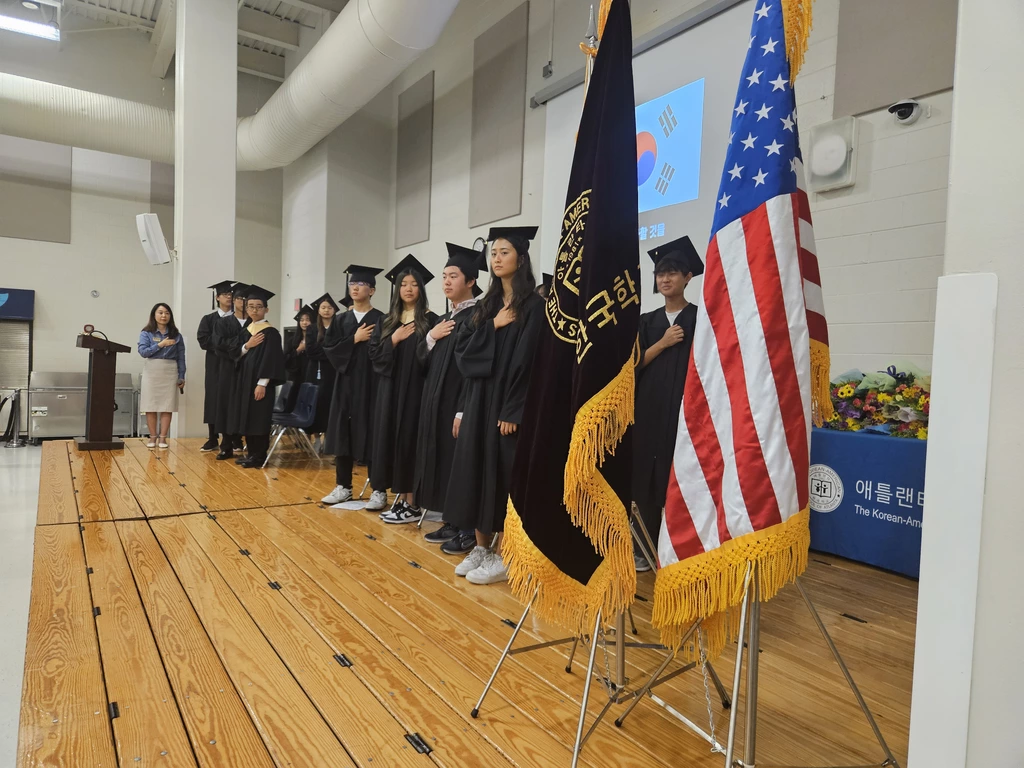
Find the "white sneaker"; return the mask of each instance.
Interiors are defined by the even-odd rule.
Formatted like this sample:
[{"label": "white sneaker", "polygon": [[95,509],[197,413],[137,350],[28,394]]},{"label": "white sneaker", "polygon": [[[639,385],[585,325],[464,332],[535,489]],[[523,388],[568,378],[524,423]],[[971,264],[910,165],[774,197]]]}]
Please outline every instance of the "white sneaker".
[{"label": "white sneaker", "polygon": [[370,499],[365,508],[368,511],[379,511],[384,509],[387,505],[387,492],[374,490],[371,494]]},{"label": "white sneaker", "polygon": [[156,448],[157,442],[156,444],[156,439],[152,437],[150,437],[146,444],[146,447],[151,449]]},{"label": "white sneaker", "polygon": [[481,585],[491,584],[508,580],[508,573],[500,555],[489,550],[480,566],[467,574],[466,578],[470,583]]},{"label": "white sneaker", "polygon": [[487,548],[478,545],[474,547],[462,562],[454,568],[456,576],[465,576],[479,567],[490,552]]},{"label": "white sneaker", "polygon": [[321,499],[321,503],[328,505],[332,505],[348,501],[352,498],[352,490],[341,485],[337,485],[331,493]]}]

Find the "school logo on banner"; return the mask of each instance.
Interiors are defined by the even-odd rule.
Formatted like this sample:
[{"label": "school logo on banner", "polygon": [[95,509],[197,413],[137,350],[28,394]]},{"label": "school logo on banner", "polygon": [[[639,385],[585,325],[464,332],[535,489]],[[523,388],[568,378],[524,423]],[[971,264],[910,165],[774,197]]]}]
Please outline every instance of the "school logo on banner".
[{"label": "school logo on banner", "polygon": [[842,481],[838,474],[829,466],[822,464],[815,464],[810,466],[809,477],[809,503],[812,510],[821,513],[831,512],[838,508],[844,498],[844,489]]}]

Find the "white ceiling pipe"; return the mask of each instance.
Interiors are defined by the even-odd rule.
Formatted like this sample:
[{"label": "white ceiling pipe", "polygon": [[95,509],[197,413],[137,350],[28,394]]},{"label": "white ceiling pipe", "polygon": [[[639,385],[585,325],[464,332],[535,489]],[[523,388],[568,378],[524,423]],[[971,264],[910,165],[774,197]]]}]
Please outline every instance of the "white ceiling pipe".
[{"label": "white ceiling pipe", "polygon": [[237,146],[239,168],[258,170],[288,165],[303,154],[384,89],[416,58],[436,42],[459,0],[351,0],[324,35],[258,113],[239,122]]},{"label": "white ceiling pipe", "polygon": [[24,138],[171,163],[174,157],[174,116],[171,110],[0,72],[0,133]]},{"label": "white ceiling pipe", "polygon": [[[257,114],[239,120],[237,134],[237,170],[261,170],[285,166],[297,159],[390,84],[412,61],[435,44],[459,0],[350,0],[333,24]],[[173,113],[169,110],[21,77],[0,73],[0,133],[171,163],[174,144]]]}]

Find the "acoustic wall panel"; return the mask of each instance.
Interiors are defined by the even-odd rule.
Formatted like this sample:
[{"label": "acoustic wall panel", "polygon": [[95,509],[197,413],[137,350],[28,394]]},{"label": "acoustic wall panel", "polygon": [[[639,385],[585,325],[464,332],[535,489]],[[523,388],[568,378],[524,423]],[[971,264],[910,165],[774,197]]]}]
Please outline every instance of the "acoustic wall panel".
[{"label": "acoustic wall panel", "polygon": [[833,116],[856,115],[886,107],[903,98],[912,98],[953,88],[953,81],[957,12],[957,0],[844,0],[840,2]]},{"label": "acoustic wall panel", "polygon": [[72,147],[8,136],[0,134],[0,237],[15,238],[69,244],[71,239],[71,183]]},{"label": "acoustic wall panel", "polygon": [[434,73],[431,71],[399,95],[398,111],[396,177],[395,247],[400,248],[429,240],[434,86]]},{"label": "acoustic wall panel", "polygon": [[476,39],[474,46],[470,172],[469,226],[474,227],[521,214],[527,71],[528,2],[524,2]]}]

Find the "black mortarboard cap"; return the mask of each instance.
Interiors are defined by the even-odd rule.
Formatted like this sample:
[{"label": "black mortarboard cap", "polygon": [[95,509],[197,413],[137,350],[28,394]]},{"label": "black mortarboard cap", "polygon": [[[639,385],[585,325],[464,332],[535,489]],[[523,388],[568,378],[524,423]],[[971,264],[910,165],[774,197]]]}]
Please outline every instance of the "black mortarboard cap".
[{"label": "black mortarboard cap", "polygon": [[269,300],[275,296],[275,294],[263,288],[256,285],[249,285],[246,294],[247,301],[249,299],[261,300],[265,305],[269,303]]},{"label": "black mortarboard cap", "polygon": [[294,321],[298,322],[303,314],[308,314],[312,320],[316,316],[316,312],[313,307],[307,304],[308,305],[304,305],[294,317]]},{"label": "black mortarboard cap", "polygon": [[[704,264],[688,236],[684,236],[678,239],[662,245],[649,251],[648,254],[654,263],[656,275],[658,266],[663,259],[672,259],[680,264],[684,271],[692,273],[695,277],[704,273]],[[656,284],[653,292],[658,293]]]},{"label": "black mortarboard cap", "polygon": [[347,267],[345,271],[349,276],[349,281],[355,281],[364,282],[375,287],[376,283],[375,279],[376,275],[380,274],[383,270],[378,268],[352,264]]},{"label": "black mortarboard cap", "polygon": [[405,271],[410,270],[414,271],[421,279],[421,287],[423,287],[433,279],[434,275],[417,259],[412,254],[408,254],[394,267],[385,275],[386,279],[394,285],[398,275]]},{"label": "black mortarboard cap", "polygon": [[501,226],[490,228],[487,239],[489,243],[499,238],[510,236],[515,236],[523,238],[529,241],[535,238],[538,230],[538,226]]},{"label": "black mortarboard cap", "polygon": [[339,311],[339,306],[338,304],[329,293],[325,293],[325,294],[311,302],[310,301],[310,306],[314,308],[315,314],[319,314],[320,305],[326,301],[334,308],[335,312]]},{"label": "black mortarboard cap", "polygon": [[232,287],[232,292],[235,298],[245,298],[248,290],[250,286],[248,284],[237,282]]},{"label": "black mortarboard cap", "polygon": [[215,291],[217,295],[231,293],[234,285],[233,281],[229,280],[226,280],[207,287]]},{"label": "black mortarboard cap", "polygon": [[339,302],[342,306],[348,308],[352,307],[354,303],[352,299],[347,290],[345,296],[340,299]]},{"label": "black mortarboard cap", "polygon": [[451,243],[446,242],[449,257],[445,267],[456,266],[462,271],[467,280],[478,279],[481,269],[485,269],[484,257],[481,251]]},{"label": "black mortarboard cap", "polygon": [[543,281],[544,285],[550,288],[553,282],[553,275],[548,273],[542,273]]}]

